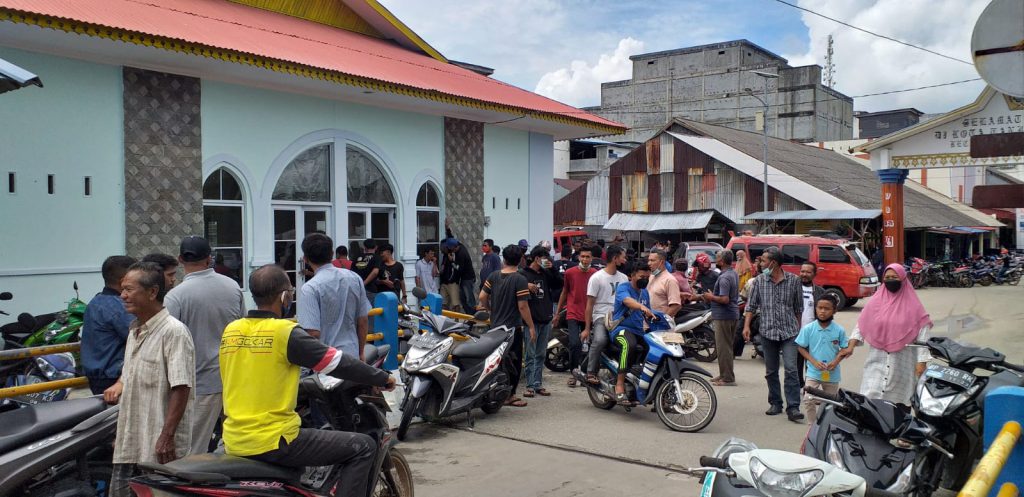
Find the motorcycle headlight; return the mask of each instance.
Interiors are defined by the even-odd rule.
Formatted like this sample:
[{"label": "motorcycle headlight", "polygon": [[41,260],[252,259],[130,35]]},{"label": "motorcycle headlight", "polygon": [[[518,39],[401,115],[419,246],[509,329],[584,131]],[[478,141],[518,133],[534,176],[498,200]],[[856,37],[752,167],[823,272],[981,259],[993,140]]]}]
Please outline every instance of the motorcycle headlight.
[{"label": "motorcycle headlight", "polygon": [[56,368],[51,364],[47,361],[41,357],[37,357],[35,360],[37,368],[42,372],[47,379],[52,380],[54,379],[58,372]]},{"label": "motorcycle headlight", "polygon": [[424,355],[416,358],[407,358],[402,366],[407,372],[414,372],[419,370],[436,364],[442,362],[447,358],[448,346],[449,342],[446,340],[437,345]]},{"label": "motorcycle headlight", "polygon": [[916,394],[917,400],[917,411],[922,414],[929,416],[938,417],[943,416],[956,410],[965,402],[974,396],[977,390],[981,388],[981,385],[976,383],[965,391],[952,395],[940,397],[936,397],[931,394],[927,387],[927,380],[923,375],[917,386],[917,390]]},{"label": "motorcycle headlight", "polygon": [[749,467],[754,481],[755,487],[764,494],[774,497],[802,497],[823,479],[824,474],[822,470],[816,469],[792,473],[782,473],[772,469],[755,457],[750,459]]},{"label": "motorcycle headlight", "polygon": [[841,453],[835,441],[830,438],[827,443],[826,457],[826,461],[840,469],[846,471],[847,469]]}]

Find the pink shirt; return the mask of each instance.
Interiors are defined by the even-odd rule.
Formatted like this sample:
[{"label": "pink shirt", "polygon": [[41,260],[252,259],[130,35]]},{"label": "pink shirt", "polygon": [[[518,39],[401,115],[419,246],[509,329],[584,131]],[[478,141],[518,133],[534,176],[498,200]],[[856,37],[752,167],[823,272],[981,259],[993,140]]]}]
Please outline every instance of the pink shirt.
[{"label": "pink shirt", "polygon": [[680,270],[675,272],[671,273],[675,279],[678,285],[680,293],[692,294],[692,290],[690,286],[689,282],[684,274]]}]

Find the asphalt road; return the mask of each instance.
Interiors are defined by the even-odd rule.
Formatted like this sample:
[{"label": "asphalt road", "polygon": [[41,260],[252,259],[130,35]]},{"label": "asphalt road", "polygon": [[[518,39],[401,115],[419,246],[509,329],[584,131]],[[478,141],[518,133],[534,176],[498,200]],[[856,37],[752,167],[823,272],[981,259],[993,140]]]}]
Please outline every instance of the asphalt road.
[{"label": "asphalt road", "polygon": [[[471,429],[465,416],[454,417],[447,426],[419,424],[410,428],[409,439],[398,447],[408,454],[415,476],[416,494],[425,497],[460,495],[559,496],[650,495],[697,496],[700,488],[695,478],[687,475],[684,468],[696,466],[699,456],[711,453],[718,444],[732,436],[748,439],[761,447],[797,451],[808,426],[788,421],[784,415],[768,417],[762,413],[768,407],[762,359],[751,359],[748,353],[736,361],[737,387],[717,387],[718,409],[713,422],[700,433],[678,433],[667,429],[650,409],[603,411],[592,407],[584,388],[569,389],[566,385],[567,374],[546,372],[545,385],[552,393],[551,397],[530,399],[527,408],[505,408],[491,417],[475,410],[475,426]],[[1019,339],[1024,320],[1024,287],[991,286],[968,289],[926,289],[918,292],[936,324],[932,332],[976,345],[989,346],[1007,354],[1012,362],[1024,363],[1024,341]],[[842,364],[842,387],[858,389],[865,354],[859,352]],[[850,332],[865,303],[840,313],[836,320]],[[717,365],[700,363],[713,373],[717,373]]]}]

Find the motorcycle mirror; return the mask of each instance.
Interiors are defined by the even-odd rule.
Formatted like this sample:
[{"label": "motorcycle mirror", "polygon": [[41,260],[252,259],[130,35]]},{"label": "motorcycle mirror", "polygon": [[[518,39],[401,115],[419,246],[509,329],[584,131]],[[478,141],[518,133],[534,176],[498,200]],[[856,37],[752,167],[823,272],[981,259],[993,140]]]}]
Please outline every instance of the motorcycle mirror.
[{"label": "motorcycle mirror", "polygon": [[473,320],[482,322],[490,320],[490,312],[482,310],[476,312],[473,317]]},{"label": "motorcycle mirror", "polygon": [[415,297],[419,300],[423,300],[423,299],[427,298],[427,292],[422,288],[417,286],[413,288],[412,292]]},{"label": "motorcycle mirror", "polygon": [[73,288],[76,293],[76,298],[79,298],[79,289],[76,279],[73,283]]},{"label": "motorcycle mirror", "polygon": [[4,292],[0,293],[0,301],[12,300],[13,296],[14,295],[10,292]]},{"label": "motorcycle mirror", "polygon": [[36,320],[34,316],[28,313],[20,313],[17,318],[18,323],[27,330],[33,331],[37,328],[36,324]]}]

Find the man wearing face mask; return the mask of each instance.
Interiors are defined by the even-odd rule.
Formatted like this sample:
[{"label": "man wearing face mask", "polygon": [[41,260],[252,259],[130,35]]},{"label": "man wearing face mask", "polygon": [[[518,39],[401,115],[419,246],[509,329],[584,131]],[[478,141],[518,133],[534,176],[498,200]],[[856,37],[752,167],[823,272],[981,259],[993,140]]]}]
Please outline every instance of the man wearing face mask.
[{"label": "man wearing face mask", "polygon": [[350,356],[364,359],[363,349],[368,331],[368,314],[370,310],[363,279],[353,272],[334,267],[331,263],[333,242],[328,236],[313,232],[302,241],[303,261],[313,269],[314,276],[300,287],[297,303],[297,321],[306,332],[326,345],[339,349]]},{"label": "man wearing face mask", "polygon": [[648,265],[641,261],[635,264],[627,264],[626,271],[629,277],[629,284],[619,284],[616,288],[615,296],[614,319],[620,323],[610,334],[610,340],[618,350],[616,356],[619,366],[617,373],[615,390],[617,402],[621,405],[632,405],[625,393],[625,381],[626,375],[635,360],[637,344],[644,334],[649,320],[666,318],[663,314],[651,310],[650,295],[647,289],[649,284],[650,272]]},{"label": "man wearing face mask", "polygon": [[[768,387],[768,399],[770,407],[764,414],[771,416],[782,413],[784,400],[789,421],[800,422],[805,418],[800,411],[800,382],[797,357],[798,352],[795,340],[800,328],[800,318],[804,312],[801,285],[798,276],[783,271],[781,253],[773,247],[765,251],[762,255],[763,274],[757,276],[745,309],[744,340],[749,342],[751,334],[750,326],[754,313],[760,311],[760,330],[765,358],[766,380]],[[780,354],[785,371],[784,399],[781,391],[779,378]]]},{"label": "man wearing face mask", "polygon": [[667,256],[666,252],[659,250],[652,250],[648,256],[648,265],[651,269],[649,282],[647,290],[650,295],[652,309],[674,317],[681,307],[681,302],[679,286],[672,274],[665,269]]}]

